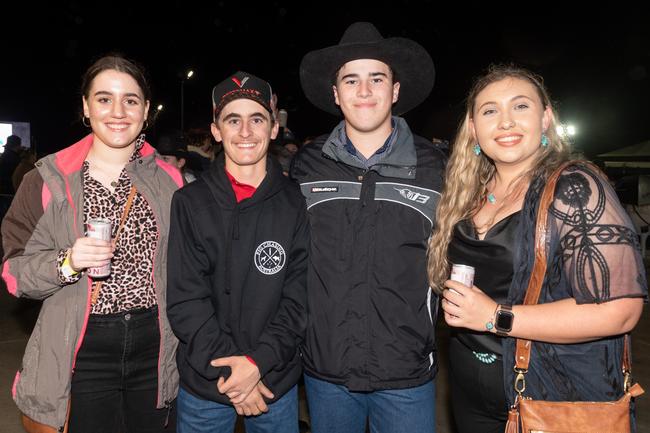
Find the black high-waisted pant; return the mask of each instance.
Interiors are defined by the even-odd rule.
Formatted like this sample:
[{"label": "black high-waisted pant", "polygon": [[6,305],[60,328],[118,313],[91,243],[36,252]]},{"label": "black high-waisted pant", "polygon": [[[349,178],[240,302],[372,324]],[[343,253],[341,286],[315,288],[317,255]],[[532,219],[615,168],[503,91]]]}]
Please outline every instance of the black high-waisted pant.
[{"label": "black high-waisted pant", "polygon": [[502,362],[500,358],[488,363],[480,361],[469,348],[452,336],[449,346],[449,363],[450,389],[453,414],[458,433],[504,433],[508,408],[505,396]]},{"label": "black high-waisted pant", "polygon": [[160,338],[157,307],[114,314],[90,316],[83,342],[77,357],[71,385],[71,408],[69,426],[69,433],[163,433],[174,432],[176,424],[175,413],[169,409],[156,409],[157,399],[157,381]]}]

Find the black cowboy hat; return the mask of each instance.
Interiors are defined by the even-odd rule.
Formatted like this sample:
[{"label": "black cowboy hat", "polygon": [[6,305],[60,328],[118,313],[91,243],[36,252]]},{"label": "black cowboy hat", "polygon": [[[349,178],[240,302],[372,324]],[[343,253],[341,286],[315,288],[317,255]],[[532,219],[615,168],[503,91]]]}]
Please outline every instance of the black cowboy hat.
[{"label": "black cowboy hat", "polygon": [[383,38],[374,25],[367,22],[358,22],[349,26],[340,40],[339,44],[307,53],[301,62],[300,71],[301,85],[308,99],[317,107],[331,114],[340,115],[340,110],[335,102],[332,87],[335,74],[346,62],[361,59],[376,59],[386,64],[393,70],[400,85],[399,99],[393,106],[393,113],[402,114],[419,105],[429,94],[433,88],[435,73],[433,61],[427,51],[419,44],[409,39],[399,37]]}]

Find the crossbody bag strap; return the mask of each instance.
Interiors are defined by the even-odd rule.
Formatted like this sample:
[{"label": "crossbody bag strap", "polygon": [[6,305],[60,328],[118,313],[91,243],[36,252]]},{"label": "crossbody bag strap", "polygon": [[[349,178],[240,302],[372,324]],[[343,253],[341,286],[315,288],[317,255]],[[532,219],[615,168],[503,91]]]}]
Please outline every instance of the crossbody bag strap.
[{"label": "crossbody bag strap", "polygon": [[[524,305],[532,305],[537,304],[546,272],[547,266],[546,254],[547,252],[548,229],[547,224],[549,207],[553,201],[556,184],[561,174],[572,162],[565,162],[552,173],[547,180],[539,202],[537,213],[535,232],[535,246],[534,265],[528,285],[524,301]],[[528,368],[530,359],[531,345],[531,341],[525,339],[517,338],[516,347],[515,368],[519,371],[525,372]]]},{"label": "crossbody bag strap", "polygon": [[[130,189],[128,197],[124,208],[121,216],[120,223],[114,239],[116,243],[119,238],[124,226],[132,204],[137,192],[136,188],[133,184]],[[98,299],[99,295],[103,281],[99,280],[93,282],[93,288],[91,294],[91,304],[95,305]]]},{"label": "crossbody bag strap", "polygon": [[[535,233],[535,255],[534,264],[524,300],[524,305],[534,305],[538,302],[547,267],[548,224],[548,211],[553,201],[557,182],[564,171],[569,166],[576,163],[569,161],[561,164],[548,178],[540,199],[537,214]],[[516,338],[515,370],[518,374],[515,381],[515,388],[520,394],[525,388],[524,375],[527,371],[529,366],[532,341],[526,339]],[[625,387],[627,392],[631,370],[629,335],[626,335],[624,340],[623,369],[626,379]],[[601,170],[589,163],[580,163],[588,166],[598,172]]]},{"label": "crossbody bag strap", "polygon": [[120,221],[120,224],[114,238],[116,242],[117,241],[124,226],[129,212],[136,194],[136,187],[132,184]]}]

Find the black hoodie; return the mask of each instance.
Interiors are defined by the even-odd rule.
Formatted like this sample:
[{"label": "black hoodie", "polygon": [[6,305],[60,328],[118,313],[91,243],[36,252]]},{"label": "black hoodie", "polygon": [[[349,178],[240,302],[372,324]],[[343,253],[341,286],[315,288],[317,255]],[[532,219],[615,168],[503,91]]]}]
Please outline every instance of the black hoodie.
[{"label": "black hoodie", "polygon": [[296,383],[302,373],[298,346],[303,339],[306,325],[306,290],[308,231],[305,201],[298,187],[281,174],[279,167],[271,158],[267,158],[267,174],[252,197],[237,203],[232,186],[226,174],[223,154],[202,178],[177,191],[172,200],[168,261],[167,312],[172,329],[180,340],[177,357],[181,383],[186,390],[201,398],[230,405],[228,397],[218,392],[216,382],[219,376],[229,376],[229,369],[211,367],[210,360],[235,355],[248,355],[256,362],[265,384],[275,395],[276,401]]}]

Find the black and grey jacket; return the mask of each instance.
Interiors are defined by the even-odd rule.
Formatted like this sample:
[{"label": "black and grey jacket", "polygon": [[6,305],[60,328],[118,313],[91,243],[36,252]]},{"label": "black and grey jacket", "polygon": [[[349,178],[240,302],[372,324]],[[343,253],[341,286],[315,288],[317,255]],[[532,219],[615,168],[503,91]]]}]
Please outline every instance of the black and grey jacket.
[{"label": "black and grey jacket", "polygon": [[308,232],[305,202],[297,186],[282,175],[278,166],[271,159],[267,160],[268,173],[252,197],[237,203],[231,184],[226,175],[223,154],[201,178],[178,191],[173,197],[168,258],[168,315],[173,330],[180,340],[177,358],[182,387],[200,398],[229,404],[228,397],[217,392],[216,383],[219,376],[227,377],[230,372],[210,366],[211,359],[236,355],[248,355],[257,363],[266,386],[279,398],[299,380],[301,369],[298,347],[303,338],[306,324],[306,287]]},{"label": "black and grey jacket", "polygon": [[366,169],[360,161],[346,150],[345,122],[341,122],[329,136],[320,137],[300,152],[292,166],[292,177],[299,182],[307,202],[311,233],[310,266],[308,281],[309,318],[303,355],[306,372],[320,379],[347,386],[351,391],[367,391],[418,386],[433,378],[437,369],[434,332],[436,297],[429,288],[426,271],[426,250],[442,185],[446,155],[425,139],[413,135],[403,119],[395,117],[393,121],[397,131],[386,154],[379,163]]}]

